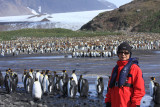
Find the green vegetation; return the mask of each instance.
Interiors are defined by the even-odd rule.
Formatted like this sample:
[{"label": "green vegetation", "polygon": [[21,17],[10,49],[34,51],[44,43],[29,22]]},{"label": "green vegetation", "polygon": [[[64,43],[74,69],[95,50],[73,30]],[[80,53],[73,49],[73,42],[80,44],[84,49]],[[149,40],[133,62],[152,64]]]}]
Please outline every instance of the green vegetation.
[{"label": "green vegetation", "polygon": [[101,13],[91,21],[86,24],[83,26],[82,26],[81,30],[92,30],[96,31],[101,30],[101,31],[105,30],[110,31],[119,31],[119,30],[135,32],[145,32],[160,33],[160,7],[159,9],[160,4],[160,0],[133,0],[133,1],[114,10],[106,12]]},{"label": "green vegetation", "polygon": [[159,11],[157,12],[156,12],[152,15],[146,20],[144,20],[141,24],[140,22],[140,26],[137,27],[139,27],[138,31],[141,32],[143,31],[148,32],[160,33],[160,19],[159,21],[160,17],[160,11]]},{"label": "green vegetation", "polygon": [[115,35],[120,35],[121,33],[110,32],[102,31],[94,31],[96,32],[90,31],[74,31],[66,29],[57,28],[55,29],[26,29],[11,31],[4,31],[0,32],[0,38],[1,42],[3,40],[13,40],[18,38],[19,37],[36,37],[40,38],[47,37],[87,37],[100,36]]}]

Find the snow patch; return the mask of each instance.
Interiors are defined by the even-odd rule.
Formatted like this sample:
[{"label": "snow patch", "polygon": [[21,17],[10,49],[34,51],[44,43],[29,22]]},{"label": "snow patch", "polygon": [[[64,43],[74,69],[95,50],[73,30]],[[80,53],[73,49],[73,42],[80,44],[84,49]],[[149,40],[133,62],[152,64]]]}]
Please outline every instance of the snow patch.
[{"label": "snow patch", "polygon": [[35,11],[35,10],[28,7],[27,7],[31,12],[32,13],[35,15],[36,15],[40,14]]},{"label": "snow patch", "polygon": [[38,7],[38,12],[41,13],[41,6]]},{"label": "snow patch", "polygon": [[[44,19],[45,19],[45,18],[50,20],[50,22],[46,22],[46,24],[45,25],[43,21],[43,23],[44,27],[42,26],[41,28],[62,28],[74,30],[78,30],[79,29],[85,24],[91,20],[100,13],[103,12],[107,11],[111,11],[113,9],[101,10],[88,11],[74,12],[62,13],[46,14],[41,14],[43,15],[38,14],[35,10],[31,9],[28,7],[31,11],[32,10],[35,15],[31,15],[17,16],[0,17],[0,22],[31,22],[35,22],[35,23],[32,23],[26,26],[25,25],[21,28],[32,28],[34,26],[35,29],[36,27],[36,23],[38,27],[39,24],[41,23],[37,23],[38,21],[39,22]],[[40,7],[39,10],[41,10]],[[15,27],[15,23],[14,24]],[[14,30],[13,28],[12,30]]]}]

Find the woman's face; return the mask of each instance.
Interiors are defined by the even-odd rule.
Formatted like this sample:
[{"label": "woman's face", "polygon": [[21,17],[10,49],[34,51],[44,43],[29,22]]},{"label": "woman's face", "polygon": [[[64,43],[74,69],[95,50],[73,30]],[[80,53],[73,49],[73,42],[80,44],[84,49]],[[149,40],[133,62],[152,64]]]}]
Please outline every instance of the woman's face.
[{"label": "woman's face", "polygon": [[126,50],[122,50],[118,52],[118,56],[120,60],[128,60],[130,57],[130,53]]}]

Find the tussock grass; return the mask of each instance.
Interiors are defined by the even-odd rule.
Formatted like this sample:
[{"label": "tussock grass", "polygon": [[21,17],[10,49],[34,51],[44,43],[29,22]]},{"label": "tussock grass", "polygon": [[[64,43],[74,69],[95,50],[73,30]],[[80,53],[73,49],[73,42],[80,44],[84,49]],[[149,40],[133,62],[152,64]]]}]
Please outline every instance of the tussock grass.
[{"label": "tussock grass", "polygon": [[24,29],[12,31],[4,31],[0,32],[0,39],[1,41],[8,40],[14,40],[20,37],[35,37],[39,38],[48,37],[89,37],[100,36],[115,35],[120,35],[121,33],[112,32],[102,31],[94,31],[96,32],[90,31],[74,31],[66,29],[56,28],[54,29]]},{"label": "tussock grass", "polygon": [[153,13],[148,19],[143,21],[142,23],[141,21],[138,31],[141,32],[147,32],[160,33],[160,19],[159,21],[160,17],[160,11]]}]

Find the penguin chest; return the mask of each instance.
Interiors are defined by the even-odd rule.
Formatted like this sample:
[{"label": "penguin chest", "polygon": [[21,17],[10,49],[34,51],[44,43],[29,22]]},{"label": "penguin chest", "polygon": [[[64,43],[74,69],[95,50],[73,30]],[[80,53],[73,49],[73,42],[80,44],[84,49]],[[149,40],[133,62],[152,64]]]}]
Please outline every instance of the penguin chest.
[{"label": "penguin chest", "polygon": [[36,82],[34,82],[33,86],[32,95],[34,98],[38,98],[41,99],[42,93],[41,85],[40,84],[37,80]]},{"label": "penguin chest", "polygon": [[82,78],[80,81],[80,90],[79,90],[81,93],[83,83],[82,82]]},{"label": "penguin chest", "polygon": [[40,73],[38,73],[40,72],[36,73],[36,77],[38,80],[39,82],[40,80],[39,81],[40,77]]},{"label": "penguin chest", "polygon": [[153,97],[154,89],[154,85],[153,81],[150,81],[149,87],[150,91],[150,96]]},{"label": "penguin chest", "polygon": [[76,74],[72,74],[72,76],[76,84],[78,84],[78,82]]},{"label": "penguin chest", "polygon": [[43,90],[44,92],[48,92],[49,81],[47,76],[45,76],[43,82]]},{"label": "penguin chest", "polygon": [[70,80],[68,82],[67,89],[68,93],[67,91],[69,97],[71,97],[71,87]]},{"label": "penguin chest", "polygon": [[61,78],[60,81],[60,89],[63,93],[63,88],[64,84]]},{"label": "penguin chest", "polygon": [[27,78],[26,84],[27,82],[26,86],[27,85],[26,87],[26,91],[29,93],[31,91],[32,83],[31,78]]},{"label": "penguin chest", "polygon": [[33,80],[33,75],[30,71],[29,74],[32,78]]},{"label": "penguin chest", "polygon": [[74,98],[77,92],[77,86],[75,81],[73,81],[75,80],[71,81],[71,87],[70,91],[71,93],[71,97]]},{"label": "penguin chest", "polygon": [[99,85],[98,83],[97,88],[98,93],[101,93],[102,92],[102,88],[100,84]]},{"label": "penguin chest", "polygon": [[22,80],[23,84],[24,82],[24,78],[25,80],[26,75],[23,75]]},{"label": "penguin chest", "polygon": [[42,84],[42,83],[44,76],[42,75],[41,74],[39,80],[41,84]]}]

